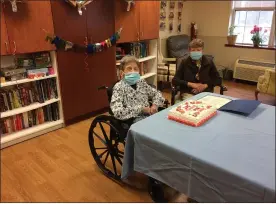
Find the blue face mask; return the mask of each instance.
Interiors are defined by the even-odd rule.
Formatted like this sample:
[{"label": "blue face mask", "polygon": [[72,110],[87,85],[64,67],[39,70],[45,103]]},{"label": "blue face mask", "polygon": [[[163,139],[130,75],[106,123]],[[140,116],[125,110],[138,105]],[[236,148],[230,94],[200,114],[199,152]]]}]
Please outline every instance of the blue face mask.
[{"label": "blue face mask", "polygon": [[201,59],[202,55],[202,51],[192,51],[191,53],[190,51],[190,56],[193,60],[197,60]]},{"label": "blue face mask", "polygon": [[133,72],[125,74],[124,79],[126,82],[127,83],[130,85],[132,85],[136,84],[139,79],[140,81],[140,74],[137,72]]}]

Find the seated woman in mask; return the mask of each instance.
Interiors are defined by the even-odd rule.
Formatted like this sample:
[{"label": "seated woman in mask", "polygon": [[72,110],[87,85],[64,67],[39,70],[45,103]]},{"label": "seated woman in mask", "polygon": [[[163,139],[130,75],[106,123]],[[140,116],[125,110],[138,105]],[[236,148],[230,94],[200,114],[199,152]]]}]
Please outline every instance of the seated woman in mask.
[{"label": "seated woman in mask", "polygon": [[[140,79],[139,70],[139,63],[137,59],[133,56],[126,56],[122,58],[120,68],[122,78],[114,87],[110,107],[116,119],[123,120],[134,119],[134,123],[148,116],[157,112],[159,107],[163,106],[164,100],[161,93],[149,85],[142,79]],[[153,103],[151,107],[148,101],[150,97]]]},{"label": "seated woman in mask", "polygon": [[204,42],[199,39],[193,39],[189,44],[189,56],[183,59],[183,60],[176,72],[176,73],[172,81],[173,85],[180,86],[180,89],[183,94],[181,99],[183,100],[201,92],[213,92],[214,87],[221,84],[221,79],[215,65],[212,59],[202,54],[204,46]]}]

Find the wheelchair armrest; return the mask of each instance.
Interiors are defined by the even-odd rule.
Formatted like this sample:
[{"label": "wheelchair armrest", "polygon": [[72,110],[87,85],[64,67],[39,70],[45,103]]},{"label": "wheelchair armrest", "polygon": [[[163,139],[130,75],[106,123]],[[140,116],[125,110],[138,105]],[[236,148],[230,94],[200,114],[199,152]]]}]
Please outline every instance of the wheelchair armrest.
[{"label": "wheelchair armrest", "polygon": [[220,86],[219,84],[220,90],[220,95],[223,95],[224,90],[224,86],[221,84]]},{"label": "wheelchair armrest", "polygon": [[180,90],[180,86],[176,86],[172,85],[171,90],[172,88],[171,97],[171,105],[174,105],[175,103],[175,97]]},{"label": "wheelchair armrest", "polygon": [[224,78],[220,77],[221,81],[221,84],[217,86],[221,87],[220,88],[220,95],[223,95],[225,90],[226,91],[227,91],[227,87],[223,85],[223,79]]}]

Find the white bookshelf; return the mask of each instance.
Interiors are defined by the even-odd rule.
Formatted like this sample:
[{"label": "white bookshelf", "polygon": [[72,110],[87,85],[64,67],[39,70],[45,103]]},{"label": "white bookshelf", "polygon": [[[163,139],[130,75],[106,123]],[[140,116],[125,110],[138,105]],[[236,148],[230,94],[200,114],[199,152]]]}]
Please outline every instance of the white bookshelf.
[{"label": "white bookshelf", "polygon": [[[143,62],[151,60],[156,58],[156,56],[146,56],[148,57],[140,58],[138,60],[139,62]],[[120,62],[116,62],[116,65],[119,66],[120,64]]]},{"label": "white bookshelf", "polygon": [[156,76],[156,73],[147,73],[142,76],[141,77],[142,79],[146,79],[151,77]]},{"label": "white bookshelf", "polygon": [[65,125],[64,124],[63,120],[58,120],[56,121],[48,122],[25,129],[11,134],[3,135],[1,137],[1,149],[5,148],[12,145],[22,142],[49,132],[63,127]]},{"label": "white bookshelf", "polygon": [[38,103],[38,102],[31,104],[28,106],[18,108],[8,111],[6,111],[1,113],[1,118],[4,118],[19,114],[30,111],[36,109],[40,108],[47,105],[54,103],[59,101],[61,99],[57,98],[59,99],[52,99],[48,100],[43,103]]},{"label": "white bookshelf", "polygon": [[[26,112],[43,107],[44,106],[57,102],[59,106],[59,113],[60,119],[56,121],[46,122],[45,123],[28,128],[15,132],[3,135],[1,135],[1,149],[21,142],[38,136],[46,133],[64,127],[63,111],[62,107],[60,89],[58,73],[58,69],[56,59],[56,52],[51,50],[50,54],[51,56],[52,66],[54,69],[55,74],[44,77],[37,78],[31,79],[25,79],[9,82],[1,83],[1,88],[4,87],[12,86],[25,83],[52,78],[56,78],[56,82],[58,94],[58,98],[48,100],[43,103],[34,103],[24,107],[14,109],[9,111],[1,112],[1,119]],[[11,57],[9,56],[0,56],[3,57]],[[5,60],[8,61],[10,60]],[[2,67],[2,62],[1,65]]]},{"label": "white bookshelf", "polygon": [[[153,39],[155,40],[149,40],[149,56],[142,58],[138,59],[139,62],[143,62],[147,63],[147,73],[146,73],[140,77],[146,80],[149,84],[153,84],[153,85],[157,86],[157,39]],[[119,66],[120,64],[120,62],[116,62],[116,66]]]},{"label": "white bookshelf", "polygon": [[48,76],[42,77],[31,79],[23,79],[14,81],[6,82],[0,84],[0,87],[5,87],[9,86],[16,85],[24,83],[29,83],[29,82],[41,80],[51,78],[55,78],[58,76],[55,74],[51,75]]}]

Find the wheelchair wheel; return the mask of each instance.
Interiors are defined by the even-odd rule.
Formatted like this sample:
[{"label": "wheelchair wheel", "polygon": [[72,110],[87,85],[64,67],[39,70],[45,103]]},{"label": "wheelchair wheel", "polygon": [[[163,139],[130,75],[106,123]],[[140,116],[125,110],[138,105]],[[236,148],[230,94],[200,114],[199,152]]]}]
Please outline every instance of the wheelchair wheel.
[{"label": "wheelchair wheel", "polygon": [[95,118],[91,124],[89,132],[89,141],[90,149],[96,163],[106,176],[117,181],[121,181],[121,171],[124,152],[124,140],[120,139],[121,128],[116,121],[116,120],[113,116],[102,115]]}]

